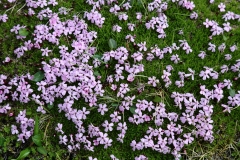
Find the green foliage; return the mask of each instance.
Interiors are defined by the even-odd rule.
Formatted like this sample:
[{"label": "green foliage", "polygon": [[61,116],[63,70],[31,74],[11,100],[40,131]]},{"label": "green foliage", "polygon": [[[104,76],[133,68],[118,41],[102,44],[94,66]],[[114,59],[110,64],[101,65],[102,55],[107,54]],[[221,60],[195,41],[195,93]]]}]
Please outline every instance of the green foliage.
[{"label": "green foliage", "polygon": [[41,147],[37,147],[37,151],[42,154],[46,156],[47,155],[47,151],[44,147],[40,146]]},{"label": "green foliage", "polygon": [[28,148],[26,149],[25,149],[21,151],[19,157],[18,155],[17,160],[21,160],[25,158],[30,154],[31,150]]},{"label": "green foliage", "polygon": [[[148,47],[157,44],[160,48],[169,45],[180,39],[186,39],[195,52],[187,55],[183,51],[179,50],[179,54],[183,63],[179,64],[171,64],[175,68],[171,77],[172,81],[178,80],[178,71],[187,71],[188,67],[193,68],[197,73],[205,66],[213,67],[219,71],[221,65],[226,63],[222,54],[218,53],[214,54],[207,53],[207,58],[203,60],[199,60],[197,53],[206,48],[208,42],[206,39],[209,35],[209,31],[202,26],[202,21],[207,18],[212,19],[222,23],[223,21],[221,16],[216,9],[217,5],[220,1],[216,0],[216,4],[210,5],[205,1],[197,0],[193,0],[198,9],[199,19],[193,21],[188,18],[189,12],[173,4],[169,8],[166,13],[169,21],[169,28],[166,29],[167,36],[164,40],[158,39],[154,31],[148,30],[141,24],[154,14],[145,11],[146,3],[144,0],[131,0],[132,10],[129,14],[129,22],[133,22],[138,25],[131,35],[137,35],[136,39],[136,43],[146,41]],[[34,135],[25,145],[17,141],[17,136],[11,134],[11,126],[5,123],[14,124],[15,119],[11,119],[6,116],[0,116],[0,155],[8,155],[8,159],[14,158],[35,157],[32,159],[42,159],[43,154],[46,159],[70,159],[70,155],[64,147],[58,144],[58,136],[54,129],[57,123],[61,122],[65,128],[66,134],[72,134],[76,132],[76,128],[72,126],[62,113],[58,113],[57,107],[47,104],[50,114],[54,117],[40,127],[39,120],[39,115],[35,111],[37,106],[30,104],[24,104],[24,106],[17,102],[11,102],[14,107],[15,112],[24,108],[33,108],[33,112],[29,109],[26,111],[28,116],[35,117]],[[36,19],[32,19],[23,15],[25,11],[23,7],[23,13],[19,12],[15,14],[19,8],[24,3],[20,2],[12,11],[8,23],[0,23],[0,63],[4,60],[3,58],[9,56],[14,61],[0,66],[0,74],[13,75],[17,74],[21,75],[29,72],[34,75],[33,83],[38,82],[44,79],[44,74],[41,70],[36,73],[36,68],[41,67],[41,56],[40,51],[28,52],[16,62],[14,51],[23,41],[15,39],[15,34],[10,32],[11,28],[17,24],[28,26],[33,29],[36,24],[43,23]],[[239,142],[240,132],[239,125],[234,125],[240,118],[240,113],[239,109],[233,110],[231,115],[222,113],[222,108],[216,104],[213,117],[214,123],[215,140],[212,144],[208,144],[201,141],[197,141],[186,148],[189,157],[196,150],[200,155],[208,154],[210,160],[215,153],[219,153],[219,149],[228,146],[233,145],[235,149],[229,150],[233,159],[239,159],[239,150],[240,146]],[[82,150],[76,154],[75,159],[86,159],[87,156],[100,157],[97,159],[107,159],[111,153],[121,159],[131,159],[140,154],[144,154],[150,159],[173,159],[172,155],[161,155],[151,150],[137,151],[132,154],[130,144],[132,139],[139,140],[144,135],[149,125],[140,125],[137,127],[128,123],[128,130],[123,144],[114,142],[113,146],[106,150],[102,148],[96,148],[94,153]],[[98,53],[92,57],[100,60],[103,52],[115,49],[119,46],[123,46],[128,47],[131,54],[133,46],[125,43],[125,30],[127,27],[127,22],[120,23],[123,28],[123,33],[114,34],[110,32],[114,23],[119,23],[118,17],[108,14],[109,8],[104,6],[100,11],[103,16],[107,17],[104,26],[100,29],[89,23],[89,30],[97,30],[99,38],[96,41]],[[166,55],[165,60],[155,60],[152,62],[143,62],[145,69],[145,76],[156,75],[161,79],[162,72],[166,64],[170,64],[170,55]],[[59,6],[63,6],[73,9],[70,13],[62,18],[67,18],[77,14],[80,18],[83,14],[78,11],[90,10],[92,8],[81,1],[75,0],[73,1],[59,1]],[[224,33],[224,35],[213,37],[214,44],[220,45],[224,41],[228,46],[239,42],[239,38],[240,34],[239,27],[235,27],[233,31],[233,36],[229,33]],[[204,82],[197,80],[186,84],[185,88],[179,89],[173,85],[167,89],[163,89],[169,93],[177,89],[183,93],[190,92],[196,93],[199,92],[199,84]],[[102,117],[94,116],[98,114],[94,109],[90,112],[96,113],[86,121],[86,125],[93,123],[98,126],[110,115],[108,114]],[[233,97],[240,88],[238,80],[233,82],[234,89],[230,89],[226,94]],[[239,2],[234,1],[227,1],[227,8],[237,13]],[[141,12],[148,16],[141,23],[135,20],[135,12]],[[118,100],[117,104],[112,101],[104,100],[102,102],[109,102],[109,110],[115,110],[119,105],[120,101],[116,97],[112,97]],[[108,74],[111,70],[97,68],[93,75],[98,76],[103,73]],[[30,30],[24,28],[19,30],[19,35],[30,37]],[[239,52],[235,52],[231,60],[226,64],[230,64],[239,58]],[[75,107],[81,108],[83,106],[87,106],[85,102],[80,100]],[[162,102],[162,97],[156,95],[153,100],[156,103]],[[220,75],[220,80],[233,76],[232,72],[225,75]],[[126,117],[135,113],[135,107],[131,107],[128,115],[124,115],[127,122]],[[169,97],[167,109],[172,110],[173,103]],[[216,83],[214,79],[205,84],[207,88]],[[145,90],[144,93],[153,93],[159,90]],[[115,142],[117,133],[110,133]],[[179,36],[178,32],[181,28],[185,34]],[[67,37],[61,40],[68,46]],[[59,56],[58,51],[54,51],[54,58]],[[231,22],[234,26],[239,26],[239,22]],[[52,11],[58,11],[58,7],[52,7]],[[61,99],[56,101],[56,105],[62,103]],[[144,82],[140,77],[138,83]],[[130,84],[131,88],[134,88],[134,84]],[[223,152],[226,156],[229,152]],[[42,44],[45,46],[51,45],[49,44]],[[7,122],[1,123],[3,119]],[[109,66],[114,65],[113,61]],[[47,24],[48,19],[44,20]],[[135,92],[130,93],[135,95]],[[34,92],[38,90],[35,88]]]},{"label": "green foliage", "polygon": [[39,133],[39,119],[37,115],[35,115],[34,122],[35,120],[34,129],[34,135],[38,135]]},{"label": "green foliage", "polygon": [[157,103],[161,102],[162,101],[161,97],[157,96],[156,96],[153,101]]},{"label": "green foliage", "polygon": [[42,138],[40,134],[37,134],[32,137],[32,141],[38,146],[42,146]]},{"label": "green foliage", "polygon": [[0,135],[0,147],[2,147],[4,145],[5,139],[1,133]]},{"label": "green foliage", "polygon": [[49,104],[48,103],[47,108],[51,110],[54,106],[55,105],[51,104],[53,105]]},{"label": "green foliage", "polygon": [[38,72],[34,74],[33,81],[38,82],[42,80],[43,80],[44,76],[44,72],[40,71],[38,71]]},{"label": "green foliage", "polygon": [[29,33],[26,28],[21,28],[19,31],[19,35],[23,36],[27,36]]},{"label": "green foliage", "polygon": [[108,44],[111,50],[115,49],[116,47],[117,49],[117,42],[113,39],[109,39]]},{"label": "green foliage", "polygon": [[95,54],[94,53],[93,58],[100,60],[101,60],[102,56],[103,55]]},{"label": "green foliage", "polygon": [[99,71],[94,71],[94,73],[93,73],[96,77],[99,76],[100,76],[100,75]]},{"label": "green foliage", "polygon": [[234,89],[229,89],[229,95],[232,97],[236,96],[234,95],[236,94]]},{"label": "green foliage", "polygon": [[130,110],[132,114],[136,114],[135,109],[136,111],[136,107],[130,107]]}]

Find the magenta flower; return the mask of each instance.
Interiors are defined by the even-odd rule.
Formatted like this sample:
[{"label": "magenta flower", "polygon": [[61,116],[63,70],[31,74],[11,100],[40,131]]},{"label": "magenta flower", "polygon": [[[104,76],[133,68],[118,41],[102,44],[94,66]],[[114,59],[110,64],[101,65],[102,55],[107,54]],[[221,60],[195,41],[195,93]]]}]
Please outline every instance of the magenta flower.
[{"label": "magenta flower", "polygon": [[220,10],[220,12],[225,12],[225,8],[226,6],[222,3],[221,2],[218,6],[218,7]]},{"label": "magenta flower", "polygon": [[5,22],[7,22],[8,18],[7,14],[2,14],[4,15],[0,15],[0,21]]},{"label": "magenta flower", "polygon": [[137,12],[136,15],[136,19],[141,20],[142,18],[142,13],[141,12]]},{"label": "magenta flower", "polygon": [[114,25],[112,28],[113,31],[116,32],[121,32],[122,29],[123,28],[118,25]]},{"label": "magenta flower", "polygon": [[109,116],[112,118],[111,121],[112,122],[116,123],[120,121],[118,120],[121,120],[121,115],[120,117],[116,111],[114,111],[114,113]]},{"label": "magenta flower", "polygon": [[59,139],[59,144],[61,144],[68,145],[66,144],[68,141],[67,136],[65,134],[64,136],[60,135],[59,137],[60,141]]},{"label": "magenta flower", "polygon": [[105,104],[99,104],[98,111],[99,113],[100,111],[101,115],[104,115],[106,111],[107,113],[108,109],[106,104]]},{"label": "magenta flower", "polygon": [[113,129],[112,127],[115,125],[112,123],[108,123],[108,122],[106,119],[102,125],[105,129],[103,130],[106,132],[114,130]]}]

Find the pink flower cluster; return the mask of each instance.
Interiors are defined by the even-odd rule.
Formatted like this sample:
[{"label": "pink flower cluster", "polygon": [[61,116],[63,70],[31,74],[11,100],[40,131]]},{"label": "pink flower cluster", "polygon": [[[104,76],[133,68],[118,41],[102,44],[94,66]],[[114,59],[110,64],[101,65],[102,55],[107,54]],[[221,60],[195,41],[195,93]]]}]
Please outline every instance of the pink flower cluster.
[{"label": "pink flower cluster", "polygon": [[[162,80],[167,88],[173,83],[171,77],[174,73],[173,66],[168,65],[162,70],[161,80],[156,76],[139,75],[144,73],[144,61],[162,60],[166,54],[170,53],[170,60],[176,64],[181,62],[181,57],[175,53],[181,49],[187,54],[192,53],[192,48],[185,39],[178,40],[179,44],[173,43],[162,48],[156,45],[151,46],[145,41],[138,42],[137,35],[126,34],[125,41],[135,47],[133,52],[129,47],[117,46],[115,50],[105,51],[98,59],[96,53],[101,54],[101,50],[97,50],[93,43],[97,37],[97,31],[89,31],[88,24],[76,15],[71,19],[60,18],[62,14],[65,18],[69,9],[60,7],[57,14],[48,7],[55,6],[59,3],[54,0],[26,0],[29,16],[35,16],[44,23],[36,25],[31,35],[23,36],[19,35],[20,30],[29,30],[28,26],[15,25],[10,31],[15,33],[17,39],[23,41],[22,45],[13,51],[19,59],[26,52],[36,51],[33,53],[50,59],[41,61],[42,66],[40,70],[44,73],[44,79],[36,83],[37,91],[35,92],[29,82],[34,78],[29,74],[18,76],[12,78],[0,74],[0,104],[9,101],[18,101],[26,104],[32,100],[38,105],[36,112],[47,113],[43,106],[56,104],[56,99],[62,99],[61,103],[57,104],[58,111],[64,113],[65,117],[75,125],[77,133],[67,135],[63,130],[63,124],[58,123],[55,129],[59,138],[59,144],[66,146],[69,152],[85,149],[93,152],[95,147],[101,145],[105,148],[112,146],[114,140],[108,135],[116,129],[118,133],[116,140],[123,144],[128,128],[128,124],[124,119],[124,112],[133,111],[133,115],[127,118],[130,123],[138,125],[145,123],[152,123],[156,128],[150,127],[139,141],[133,139],[131,143],[132,150],[143,150],[145,147],[164,154],[171,153],[177,160],[181,157],[180,153],[185,146],[190,144],[197,138],[210,142],[214,141],[212,116],[213,106],[212,101],[220,102],[224,97],[224,90],[229,90],[233,85],[229,79],[214,85],[212,90],[207,89],[205,85],[201,85],[199,93],[204,96],[197,100],[192,93],[186,93],[172,92],[171,96],[176,106],[182,113],[171,112],[167,111],[167,107],[163,101],[157,103],[150,100],[150,98],[140,99],[134,94],[136,90],[140,94],[146,88],[160,88]],[[128,21],[127,11],[132,8],[129,1],[119,5],[117,0],[98,1],[86,0],[87,4],[92,5],[92,10],[84,12],[83,17],[100,28],[104,27],[105,18],[100,13],[102,7],[106,3],[110,13],[114,14],[121,21]],[[218,79],[220,75],[230,70],[239,74],[240,70],[240,59],[228,69],[228,64],[220,67],[220,72],[210,67],[205,66],[198,74],[192,68],[188,68],[188,72],[178,71],[179,80],[175,80],[175,84],[178,88],[183,87],[189,79],[194,80],[196,75],[205,81],[210,78]],[[145,9],[156,14],[144,24],[146,28],[156,30],[159,39],[167,37],[164,29],[168,28],[168,20],[165,13],[168,7],[168,1],[154,0]],[[12,125],[11,132],[18,135],[18,141],[25,142],[33,133],[34,120],[26,118],[26,110],[20,112],[16,118],[18,126]],[[104,120],[99,126],[90,125],[84,126],[93,108],[102,116],[111,111],[111,105],[117,101],[116,108],[110,115],[108,120]],[[206,19],[203,23],[206,28],[211,28],[212,36],[219,35],[225,31],[230,32],[232,28],[229,22],[223,23],[223,28],[215,21]],[[234,95],[227,97],[227,102],[222,102],[223,112],[230,112],[235,107],[240,105],[240,90]],[[125,22],[129,31],[134,31],[135,27],[143,22],[145,18],[142,13],[136,12],[136,18],[139,24]],[[96,76],[95,71],[101,66],[105,66],[106,70],[112,70],[106,74],[106,80],[107,86],[103,87],[101,75]],[[191,11],[196,7],[192,1],[182,0],[172,0],[182,7]],[[215,53],[217,48],[220,53],[224,53],[227,46],[223,43],[217,47],[210,41],[206,50]],[[240,16],[229,11],[222,17],[226,21],[240,19]],[[12,108],[7,104],[0,107],[0,113],[8,113]],[[116,24],[111,28],[117,32],[121,31],[122,27]],[[198,14],[193,11],[190,15],[190,19],[198,19]],[[6,22],[8,18],[6,14],[0,15],[0,21]],[[237,45],[232,45],[229,49],[233,53],[238,49]],[[205,51],[200,51],[199,57],[203,59],[207,56]],[[217,5],[221,12],[225,11],[224,3]],[[84,100],[80,107],[76,108],[76,100]],[[227,61],[233,57],[230,53],[223,55]],[[135,160],[148,159],[143,155],[138,155]],[[61,37],[66,38],[68,44],[61,44]],[[131,88],[131,82],[137,84],[135,88]],[[6,57],[4,63],[11,62]],[[113,154],[110,159],[117,159]],[[15,0],[9,0],[11,4]],[[57,53],[59,58],[53,55]],[[105,87],[109,93],[105,93]],[[190,126],[189,132],[186,126]],[[182,29],[179,34],[183,34]]]},{"label": "pink flower cluster", "polygon": [[193,10],[195,7],[195,6],[194,2],[185,0],[179,0],[178,4],[183,7],[189,10]]},{"label": "pink flower cluster", "polygon": [[20,111],[20,112],[16,118],[16,122],[20,125],[20,131],[19,131],[17,126],[12,124],[11,129],[12,134],[17,134],[18,138],[17,142],[18,141],[22,141],[24,144],[26,139],[27,140],[33,135],[34,121],[33,119],[29,118],[26,117],[26,110],[22,111]]},{"label": "pink flower cluster", "polygon": [[101,28],[104,23],[105,19],[103,16],[102,18],[102,16],[99,12],[95,10],[91,10],[91,12],[87,12],[87,10],[84,15],[84,18],[88,18],[86,19],[92,22],[90,23],[93,23],[99,27]]},{"label": "pink flower cluster", "polygon": [[9,104],[7,104],[3,106],[0,106],[0,113],[7,114],[9,110],[10,112],[11,108]]},{"label": "pink flower cluster", "polygon": [[7,14],[2,14],[4,15],[0,15],[0,23],[2,21],[3,22],[7,22],[8,18]]}]

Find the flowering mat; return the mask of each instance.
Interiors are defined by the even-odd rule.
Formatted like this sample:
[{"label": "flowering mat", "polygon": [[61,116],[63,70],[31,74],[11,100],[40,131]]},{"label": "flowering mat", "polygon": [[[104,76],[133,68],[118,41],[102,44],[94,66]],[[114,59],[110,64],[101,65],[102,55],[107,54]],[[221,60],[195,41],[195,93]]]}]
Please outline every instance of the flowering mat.
[{"label": "flowering mat", "polygon": [[240,0],[234,0],[131,0],[85,0],[0,0],[0,137],[0,160],[16,159],[47,160],[51,159],[62,160],[93,160],[124,159],[128,160],[195,159],[240,159],[240,127],[239,123],[240,113],[240,45]]}]

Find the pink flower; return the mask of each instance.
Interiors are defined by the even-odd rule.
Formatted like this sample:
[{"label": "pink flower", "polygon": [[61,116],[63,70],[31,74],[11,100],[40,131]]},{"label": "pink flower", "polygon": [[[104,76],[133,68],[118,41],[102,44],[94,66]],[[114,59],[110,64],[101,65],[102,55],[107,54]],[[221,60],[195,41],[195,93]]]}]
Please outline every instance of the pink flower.
[{"label": "pink flower", "polygon": [[139,47],[139,51],[147,51],[146,42],[144,41],[145,42],[138,43],[137,46]]},{"label": "pink flower", "polygon": [[190,15],[190,18],[193,19],[197,19],[198,18],[198,14],[196,12],[192,12]]},{"label": "pink flower", "polygon": [[237,47],[238,46],[234,45],[230,47],[231,52],[235,52],[233,51],[237,50]]},{"label": "pink flower", "polygon": [[11,130],[12,134],[18,134],[20,132],[17,130],[17,126],[13,125],[11,125]]},{"label": "pink flower", "polygon": [[124,10],[129,10],[131,7],[132,9],[132,7],[129,2],[127,2],[123,4],[123,7],[126,9]]},{"label": "pink flower", "polygon": [[154,76],[152,77],[148,77],[148,84],[152,85],[154,87],[158,86],[157,85],[158,82],[159,84],[159,80],[155,78],[157,77]]},{"label": "pink flower", "polygon": [[172,61],[176,64],[179,63],[180,59],[178,54],[174,54],[176,55],[172,55],[170,59]]},{"label": "pink flower", "polygon": [[222,104],[221,105],[224,109],[223,113],[224,112],[232,113],[231,112],[232,107],[227,106],[229,105]]},{"label": "pink flower", "polygon": [[222,65],[221,68],[221,73],[224,73],[228,71],[228,66],[226,65]]},{"label": "pink flower", "polygon": [[133,82],[135,78],[135,75],[131,73],[131,74],[128,75],[127,79],[128,80],[126,81]]},{"label": "pink flower", "polygon": [[136,149],[136,146],[137,144],[135,140],[133,140],[130,145],[131,146],[133,151],[137,150]]},{"label": "pink flower", "polygon": [[125,20],[125,22],[128,18],[128,15],[124,13],[120,14],[118,16],[119,21],[120,20]]},{"label": "pink flower", "polygon": [[179,88],[184,86],[184,81],[182,80],[180,81],[175,81],[175,85]]},{"label": "pink flower", "polygon": [[99,104],[98,112],[100,112],[102,116],[103,115],[104,115],[106,111],[107,113],[108,109],[106,104],[105,104]]},{"label": "pink flower", "polygon": [[206,52],[202,51],[200,51],[200,53],[198,55],[199,58],[204,59],[206,56]]},{"label": "pink flower", "polygon": [[109,123],[106,119],[102,125],[105,129],[103,130],[106,132],[114,130],[113,129],[112,127],[115,125],[113,123]]},{"label": "pink flower", "polygon": [[223,29],[227,32],[228,32],[233,28],[231,27],[229,22],[225,23],[223,23],[224,28]]},{"label": "pink flower", "polygon": [[62,124],[58,123],[56,128],[54,129],[58,132],[61,132],[61,134],[65,134],[64,133],[62,130]]},{"label": "pink flower", "polygon": [[68,145],[66,144],[68,141],[67,136],[65,134],[64,136],[60,135],[59,137],[60,141],[59,139],[59,144],[61,144]]},{"label": "pink flower", "polygon": [[141,12],[137,12],[136,15],[136,19],[141,20],[142,18],[142,13]]},{"label": "pink flower", "polygon": [[115,4],[114,6],[110,8],[110,13],[112,13],[116,14],[118,10],[119,12],[120,8],[119,6]]},{"label": "pink flower", "polygon": [[17,0],[8,0],[9,3],[13,3]]},{"label": "pink flower", "polygon": [[7,22],[8,18],[7,14],[2,14],[4,15],[0,15],[0,21],[5,22]]},{"label": "pink flower", "polygon": [[139,62],[143,59],[143,54],[140,52],[136,52],[131,56],[134,60],[135,63],[136,61]]},{"label": "pink flower", "polygon": [[229,11],[227,13],[223,15],[223,19],[226,21],[230,20],[234,20],[235,18],[235,14],[233,12]]},{"label": "pink flower", "polygon": [[127,127],[126,122],[122,123],[120,123],[122,122],[118,123],[117,131],[118,130],[122,131],[120,132],[124,134],[126,133]]},{"label": "pink flower", "polygon": [[114,25],[112,28],[113,31],[116,32],[121,32],[122,29],[123,28],[118,25]]},{"label": "pink flower", "polygon": [[210,42],[207,44],[209,45],[208,50],[214,52],[215,52],[216,45],[215,45]]},{"label": "pink flower", "polygon": [[139,155],[141,156],[137,156],[136,155],[135,160],[147,160],[149,159],[145,156],[143,155]]},{"label": "pink flower", "polygon": [[210,4],[214,3],[214,0],[209,0],[209,3],[212,3]]},{"label": "pink flower", "polygon": [[190,1],[185,1],[184,3],[184,7],[187,9],[192,10],[196,7],[195,6],[194,2]]},{"label": "pink flower", "polygon": [[42,53],[42,56],[48,56],[48,53],[53,51],[49,50],[48,51],[48,47],[44,49],[41,49]]},{"label": "pink flower", "polygon": [[190,77],[191,75],[191,79],[194,80],[194,77],[195,71],[190,68],[188,68],[188,70],[190,73],[189,74],[185,74],[185,77]]},{"label": "pink flower", "polygon": [[48,5],[53,5],[54,6],[58,5],[58,2],[55,0],[49,0]]},{"label": "pink flower", "polygon": [[108,140],[108,134],[106,133],[99,132],[99,138],[98,136],[97,141],[101,144],[105,144],[106,140]]},{"label": "pink flower", "polygon": [[43,113],[41,114],[46,114],[46,112],[43,108],[42,106],[39,106],[36,111],[39,112]]},{"label": "pink flower", "polygon": [[114,113],[110,115],[111,119],[111,122],[115,122],[115,123],[119,122],[120,119],[121,121],[121,115],[120,117],[116,111],[114,111]]},{"label": "pink flower", "polygon": [[109,138],[108,137],[105,141],[104,149],[108,148],[108,147],[112,146],[112,144],[113,140]]},{"label": "pink flower", "polygon": [[208,27],[213,25],[213,22],[208,20],[207,18],[205,22],[202,23],[204,24],[206,28],[210,28]]},{"label": "pink flower", "polygon": [[129,30],[132,31],[134,31],[135,24],[129,23],[127,25]]},{"label": "pink flower", "polygon": [[225,8],[226,6],[222,3],[221,2],[218,6],[218,7],[220,10],[220,12],[225,12]]},{"label": "pink flower", "polygon": [[112,153],[110,156],[110,158],[113,160],[118,160],[120,159],[116,158]]},{"label": "pink flower", "polygon": [[92,156],[90,156],[89,158],[88,156],[88,160],[97,160],[97,158],[92,158]]},{"label": "pink flower", "polygon": [[225,54],[224,57],[225,55],[225,60],[229,60],[233,57],[232,56],[231,54]]},{"label": "pink flower", "polygon": [[114,92],[117,88],[117,85],[113,84],[112,83],[111,88]]},{"label": "pink flower", "polygon": [[82,51],[86,49],[86,45],[83,41],[79,41],[73,40],[73,42],[71,46],[75,48],[77,50],[78,50]]}]

